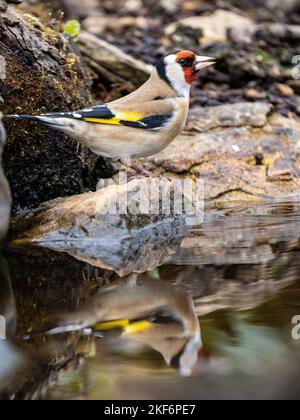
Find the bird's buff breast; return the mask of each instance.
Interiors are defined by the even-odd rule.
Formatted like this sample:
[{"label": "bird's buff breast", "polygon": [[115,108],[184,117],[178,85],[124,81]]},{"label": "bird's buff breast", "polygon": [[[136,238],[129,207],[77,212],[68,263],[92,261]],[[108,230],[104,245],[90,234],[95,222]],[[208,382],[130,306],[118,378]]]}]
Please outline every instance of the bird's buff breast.
[{"label": "bird's buff breast", "polygon": [[95,154],[114,159],[123,159],[135,157],[147,157],[158,153],[168,146],[181,132],[184,128],[188,112],[187,107],[181,109],[174,119],[168,127],[158,131],[152,130],[147,130],[122,126],[115,126],[100,124],[96,124],[86,123],[81,127],[81,131],[78,135],[78,139],[92,150]]},{"label": "bird's buff breast", "polygon": [[122,159],[136,157],[147,157],[158,153],[168,146],[180,133],[184,127],[184,124],[176,124],[172,127],[157,131],[152,131],[135,128],[125,127],[118,127],[119,131],[115,126],[97,125],[93,125],[86,123],[85,132],[83,136],[79,135],[79,139],[80,141],[83,137],[85,140],[81,142],[88,146],[95,154],[114,159]]}]

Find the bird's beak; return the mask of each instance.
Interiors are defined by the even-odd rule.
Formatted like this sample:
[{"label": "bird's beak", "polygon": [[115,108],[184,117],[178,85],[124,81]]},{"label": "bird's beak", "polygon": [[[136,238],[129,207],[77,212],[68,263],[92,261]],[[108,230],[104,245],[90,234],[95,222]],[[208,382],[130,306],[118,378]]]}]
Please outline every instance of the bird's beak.
[{"label": "bird's beak", "polygon": [[196,63],[195,65],[196,71],[199,71],[203,69],[213,65],[216,64],[216,59],[211,57],[199,56],[198,55],[196,59]]}]

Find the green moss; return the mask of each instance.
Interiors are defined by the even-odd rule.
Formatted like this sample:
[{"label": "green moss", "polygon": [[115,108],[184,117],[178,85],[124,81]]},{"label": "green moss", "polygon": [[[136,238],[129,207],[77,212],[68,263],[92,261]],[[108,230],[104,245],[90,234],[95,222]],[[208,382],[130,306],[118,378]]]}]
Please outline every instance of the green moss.
[{"label": "green moss", "polygon": [[56,40],[58,36],[58,33],[48,25],[44,24],[39,18],[30,14],[25,14],[23,15],[26,21],[34,28],[40,30],[45,38],[53,40]]}]

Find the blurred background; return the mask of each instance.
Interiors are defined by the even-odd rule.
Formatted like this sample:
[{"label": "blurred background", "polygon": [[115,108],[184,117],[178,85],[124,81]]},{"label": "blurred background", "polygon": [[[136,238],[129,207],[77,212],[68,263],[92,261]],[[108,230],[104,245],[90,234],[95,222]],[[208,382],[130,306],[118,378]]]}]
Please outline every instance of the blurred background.
[{"label": "blurred background", "polygon": [[[148,64],[155,65],[160,58],[168,53],[184,49],[193,50],[200,54],[217,57],[218,61],[216,68],[210,69],[198,80],[197,89],[193,91],[193,104],[208,106],[239,102],[242,100],[271,102],[279,112],[286,116],[291,112],[300,115],[300,80],[294,80],[291,75],[294,57],[300,54],[299,42],[300,6],[298,0],[227,0],[172,0],[87,0],[83,2],[79,0],[57,0],[49,1],[27,0],[23,6],[49,20],[49,16],[60,19],[62,10],[64,20],[76,20],[81,23],[82,29],[117,47],[131,56]],[[123,94],[132,88],[130,84],[139,83],[139,78],[135,81],[134,73],[128,75],[129,83],[115,86],[111,92],[111,85],[103,84],[103,72],[98,79],[95,73],[93,77],[95,95],[104,100]]]}]

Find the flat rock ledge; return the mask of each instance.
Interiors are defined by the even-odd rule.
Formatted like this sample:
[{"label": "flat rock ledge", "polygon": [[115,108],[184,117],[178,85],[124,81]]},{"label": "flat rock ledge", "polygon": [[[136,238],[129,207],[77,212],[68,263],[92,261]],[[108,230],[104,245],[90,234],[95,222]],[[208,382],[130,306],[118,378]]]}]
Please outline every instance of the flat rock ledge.
[{"label": "flat rock ledge", "polygon": [[300,121],[292,118],[286,118],[272,112],[272,105],[267,103],[250,103],[246,102],[206,109],[198,107],[191,110],[185,132],[180,136],[166,149],[159,154],[141,161],[146,168],[158,173],[203,180],[205,184],[205,197],[206,201],[250,200],[257,199],[298,200],[300,191]]},{"label": "flat rock ledge", "polygon": [[[96,267],[115,271],[121,277],[134,273],[140,273],[154,269],[163,263],[167,257],[176,252],[185,236],[186,232],[186,215],[177,215],[172,204],[173,198],[174,185],[168,180],[155,181],[160,183],[160,193],[152,192],[153,181],[148,179],[137,179],[123,185],[113,185],[102,189],[96,192],[55,200],[41,205],[37,210],[18,216],[13,222],[14,238],[10,244],[14,247],[29,246],[48,249],[67,253],[79,260],[86,262]],[[169,206],[170,211],[162,211],[164,205]],[[159,205],[161,211],[152,211]],[[126,202],[129,210],[126,214]]]}]

